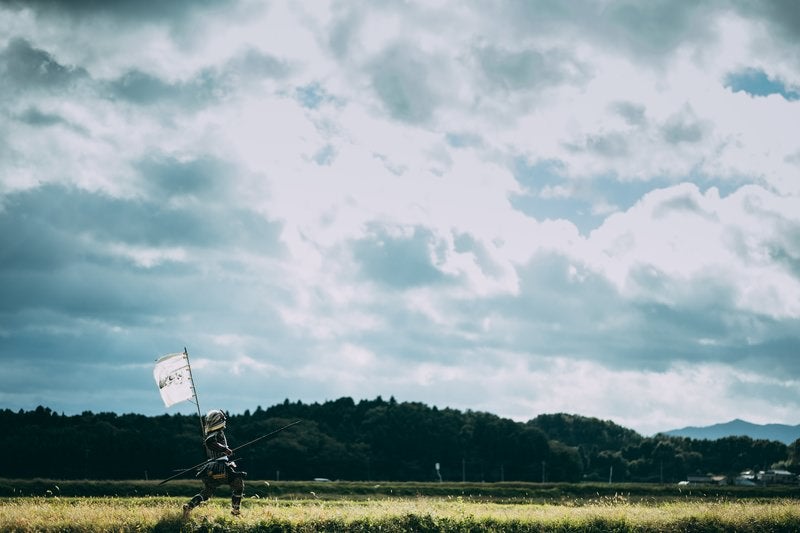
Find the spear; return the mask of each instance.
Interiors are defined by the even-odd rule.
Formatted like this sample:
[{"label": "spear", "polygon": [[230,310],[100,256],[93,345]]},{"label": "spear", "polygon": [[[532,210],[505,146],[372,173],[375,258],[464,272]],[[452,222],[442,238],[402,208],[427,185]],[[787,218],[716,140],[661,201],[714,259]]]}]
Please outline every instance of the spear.
[{"label": "spear", "polygon": [[[284,430],[301,422],[301,420],[297,420],[293,422],[241,445],[232,449],[231,455],[237,451],[245,447],[272,436]],[[192,470],[197,469],[209,463],[219,460],[224,460],[228,458],[223,457],[221,458],[213,459],[209,459],[191,467],[181,470],[176,474],[159,482],[158,485],[162,485],[171,480],[175,479]]]}]

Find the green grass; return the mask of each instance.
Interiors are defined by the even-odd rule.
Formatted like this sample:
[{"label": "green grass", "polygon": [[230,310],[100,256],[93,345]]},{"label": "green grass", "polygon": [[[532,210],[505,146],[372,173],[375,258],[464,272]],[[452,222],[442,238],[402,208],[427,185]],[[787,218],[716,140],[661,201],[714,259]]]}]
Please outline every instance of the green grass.
[{"label": "green grass", "polygon": [[180,510],[186,497],[24,497],[0,498],[0,532],[91,532],[110,531],[133,532],[185,531],[268,532],[356,531],[407,532],[475,532],[479,531],[542,532],[715,532],[730,531],[753,532],[779,532],[800,531],[800,510],[796,499],[680,499],[653,501],[634,501],[622,496],[565,500],[559,503],[503,503],[459,497],[397,497],[321,499],[312,496],[300,499],[248,498],[243,502],[243,516],[233,518],[229,513],[229,501],[221,495],[194,510],[188,522],[181,521]]}]

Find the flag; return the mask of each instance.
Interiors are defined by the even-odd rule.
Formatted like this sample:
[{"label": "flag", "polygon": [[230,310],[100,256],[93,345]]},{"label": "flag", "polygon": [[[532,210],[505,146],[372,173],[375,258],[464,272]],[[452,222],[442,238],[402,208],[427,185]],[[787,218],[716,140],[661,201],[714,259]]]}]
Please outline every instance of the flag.
[{"label": "flag", "polygon": [[187,353],[175,353],[166,355],[157,360],[154,370],[154,377],[159,389],[162,399],[167,407],[183,401],[194,399],[194,389],[191,376]]}]

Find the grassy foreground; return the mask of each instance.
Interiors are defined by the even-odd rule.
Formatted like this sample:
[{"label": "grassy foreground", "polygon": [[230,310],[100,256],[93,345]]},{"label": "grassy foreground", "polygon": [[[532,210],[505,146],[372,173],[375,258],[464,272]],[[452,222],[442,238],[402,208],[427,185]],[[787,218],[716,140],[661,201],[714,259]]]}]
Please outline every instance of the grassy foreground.
[{"label": "grassy foreground", "polygon": [[193,532],[217,531],[224,532],[311,532],[315,531],[448,532],[506,531],[511,532],[713,532],[730,531],[753,532],[800,532],[800,507],[795,499],[683,501],[632,502],[623,497],[607,497],[550,503],[518,503],[508,504],[449,497],[426,497],[359,499],[306,499],[286,500],[253,498],[245,500],[241,517],[230,516],[227,498],[219,497],[194,510],[188,522],[181,521],[180,509],[186,498],[168,497],[14,497],[0,499],[0,532],[97,532],[101,531],[142,532],[180,531]]}]

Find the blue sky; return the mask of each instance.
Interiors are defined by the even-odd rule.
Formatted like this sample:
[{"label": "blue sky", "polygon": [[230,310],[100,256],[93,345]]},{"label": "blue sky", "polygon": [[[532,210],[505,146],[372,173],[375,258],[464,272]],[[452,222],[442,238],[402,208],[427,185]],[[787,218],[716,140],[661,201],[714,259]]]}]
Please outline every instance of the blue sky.
[{"label": "blue sky", "polygon": [[608,419],[644,433],[739,419],[800,424],[800,8],[794,2],[627,2],[266,2],[246,1],[143,3],[51,0],[0,4],[0,408],[128,413],[193,412],[192,404],[164,409],[151,374],[155,358],[188,347],[202,406],[239,412],[284,401],[388,397],[527,420],[543,413],[566,412]]}]

